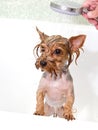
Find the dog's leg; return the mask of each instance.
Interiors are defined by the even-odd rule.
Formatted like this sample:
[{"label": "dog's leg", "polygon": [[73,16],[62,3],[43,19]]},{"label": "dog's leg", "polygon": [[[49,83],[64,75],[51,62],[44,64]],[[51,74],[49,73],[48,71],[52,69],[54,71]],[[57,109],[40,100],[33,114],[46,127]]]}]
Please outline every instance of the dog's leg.
[{"label": "dog's leg", "polygon": [[64,106],[64,110],[63,117],[68,120],[74,120],[75,119],[72,112],[72,108],[74,101],[74,97],[73,96],[69,96],[68,98],[67,96],[66,102]]},{"label": "dog's leg", "polygon": [[45,114],[44,111],[44,98],[45,94],[42,90],[38,89],[36,96],[36,102],[37,100],[36,108],[36,112],[33,114],[38,115],[44,115]]}]

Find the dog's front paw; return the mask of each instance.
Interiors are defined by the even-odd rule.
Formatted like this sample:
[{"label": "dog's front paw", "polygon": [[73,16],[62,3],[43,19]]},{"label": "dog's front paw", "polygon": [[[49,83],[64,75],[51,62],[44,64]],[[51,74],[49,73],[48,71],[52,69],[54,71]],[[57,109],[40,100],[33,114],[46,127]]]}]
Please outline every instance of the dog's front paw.
[{"label": "dog's front paw", "polygon": [[75,120],[75,119],[72,113],[65,113],[64,112],[63,117],[69,121],[70,120]]},{"label": "dog's front paw", "polygon": [[40,111],[36,111],[35,113],[34,111],[34,115],[39,115],[44,116],[46,114],[42,111],[38,112]]}]

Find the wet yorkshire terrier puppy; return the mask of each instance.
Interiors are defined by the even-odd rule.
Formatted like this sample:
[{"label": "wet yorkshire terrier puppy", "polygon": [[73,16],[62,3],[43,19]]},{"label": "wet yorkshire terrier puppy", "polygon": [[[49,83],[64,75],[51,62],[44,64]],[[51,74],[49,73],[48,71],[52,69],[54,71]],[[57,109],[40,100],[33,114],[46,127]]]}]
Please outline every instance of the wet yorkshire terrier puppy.
[{"label": "wet yorkshire terrier puppy", "polygon": [[41,42],[37,45],[35,46],[34,50],[37,56],[37,59],[35,65],[38,70],[39,68],[44,72],[40,81],[36,95],[36,103],[37,101],[35,115],[43,115],[48,116],[53,115],[54,117],[58,116],[64,118],[68,120],[72,120],[75,119],[73,115],[72,107],[74,102],[74,93],[73,80],[68,69],[69,66],[72,62],[74,57],[74,53],[76,54],[75,61],[76,62],[80,54],[80,48],[81,50],[86,37],[87,36],[83,35],[74,36],[68,39],[59,35],[55,35],[49,36],[43,33],[36,28],[38,33],[40,37]]}]

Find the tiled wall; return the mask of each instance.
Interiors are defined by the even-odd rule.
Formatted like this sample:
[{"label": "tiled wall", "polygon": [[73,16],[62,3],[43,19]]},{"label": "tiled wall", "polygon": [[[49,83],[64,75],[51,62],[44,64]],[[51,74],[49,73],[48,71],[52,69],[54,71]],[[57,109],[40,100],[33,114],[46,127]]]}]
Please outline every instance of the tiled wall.
[{"label": "tiled wall", "polygon": [[[81,16],[69,16],[64,14],[60,14],[51,10],[50,5],[50,1],[55,1],[53,0],[0,0],[0,18],[10,18],[27,19],[38,20],[54,22],[68,23],[81,24],[88,24],[88,22]],[[77,0],[79,1],[73,0],[69,0],[72,1],[73,1],[77,3],[82,4],[84,0]],[[67,1],[65,0],[56,0],[56,1],[65,3]]]}]

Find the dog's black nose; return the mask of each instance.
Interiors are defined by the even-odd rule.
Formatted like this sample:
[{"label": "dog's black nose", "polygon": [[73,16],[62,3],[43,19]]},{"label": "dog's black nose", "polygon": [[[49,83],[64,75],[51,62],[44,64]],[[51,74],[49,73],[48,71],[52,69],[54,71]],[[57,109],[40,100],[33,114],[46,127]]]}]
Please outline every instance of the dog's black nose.
[{"label": "dog's black nose", "polygon": [[43,67],[45,67],[47,64],[47,62],[45,61],[40,61],[40,65]]}]

